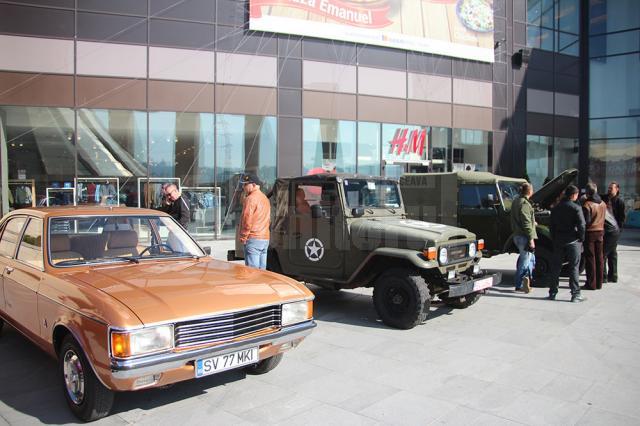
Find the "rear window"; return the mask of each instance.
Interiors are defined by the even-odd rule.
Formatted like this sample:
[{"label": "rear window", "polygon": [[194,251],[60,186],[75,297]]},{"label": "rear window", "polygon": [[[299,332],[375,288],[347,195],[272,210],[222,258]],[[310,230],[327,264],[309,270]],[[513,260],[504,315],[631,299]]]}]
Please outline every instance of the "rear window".
[{"label": "rear window", "polygon": [[496,187],[493,183],[488,185],[461,185],[459,194],[460,204],[461,208],[474,209],[494,208],[496,203],[499,199],[497,195]]},{"label": "rear window", "polygon": [[26,221],[26,217],[17,217],[9,220],[5,227],[4,231],[0,240],[0,255],[8,257],[13,257],[20,234],[24,225]]},{"label": "rear window", "polygon": [[17,259],[29,265],[39,269],[43,269],[42,242],[42,221],[39,219],[31,219],[24,232],[17,255]]}]

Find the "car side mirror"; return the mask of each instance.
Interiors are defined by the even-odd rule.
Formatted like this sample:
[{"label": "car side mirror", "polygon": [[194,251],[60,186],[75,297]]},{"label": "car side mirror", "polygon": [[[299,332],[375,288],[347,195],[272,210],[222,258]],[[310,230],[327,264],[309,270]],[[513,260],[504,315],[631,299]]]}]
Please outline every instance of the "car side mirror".
[{"label": "car side mirror", "polygon": [[202,247],[202,248],[206,255],[211,255],[211,247],[209,246],[204,246],[206,247]]},{"label": "car side mirror", "polygon": [[363,216],[365,212],[363,207],[354,207],[356,208],[352,208],[351,212],[354,217],[359,217]]},{"label": "car side mirror", "polygon": [[316,204],[311,206],[311,217],[314,219],[322,218],[323,217],[323,213],[322,208],[320,205]]}]

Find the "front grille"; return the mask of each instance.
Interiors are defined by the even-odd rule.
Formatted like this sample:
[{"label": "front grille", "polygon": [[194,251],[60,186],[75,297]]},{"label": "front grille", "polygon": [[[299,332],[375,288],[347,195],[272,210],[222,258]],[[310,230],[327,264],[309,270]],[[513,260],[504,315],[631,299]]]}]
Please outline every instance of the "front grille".
[{"label": "front grille", "polygon": [[220,342],[234,339],[257,332],[269,329],[280,328],[281,324],[281,307],[277,305],[242,312],[225,314],[199,320],[177,323],[174,329],[175,347],[179,349]]},{"label": "front grille", "polygon": [[456,245],[447,247],[448,255],[448,263],[460,261],[466,259],[468,256],[468,244],[464,244],[462,245]]}]

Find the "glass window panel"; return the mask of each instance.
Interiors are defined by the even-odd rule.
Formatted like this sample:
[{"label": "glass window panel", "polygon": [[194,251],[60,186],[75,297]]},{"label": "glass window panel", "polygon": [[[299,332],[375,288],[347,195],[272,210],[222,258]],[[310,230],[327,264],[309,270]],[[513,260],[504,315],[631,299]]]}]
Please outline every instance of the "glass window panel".
[{"label": "glass window panel", "polygon": [[540,26],[540,22],[542,7],[542,0],[527,0],[527,22],[536,26]]},{"label": "glass window panel", "polygon": [[601,188],[605,188],[608,183],[612,181],[618,182],[621,195],[628,209],[640,209],[640,169],[637,165],[640,157],[640,139],[608,140],[591,140],[589,148],[589,177]]},{"label": "glass window panel", "polygon": [[42,240],[42,221],[39,219],[34,219],[32,218],[27,226],[23,235],[17,255],[17,259],[27,264],[36,268],[43,269]]},{"label": "glass window panel", "polygon": [[640,27],[640,3],[636,0],[601,0],[590,2],[590,34],[596,34],[619,31]]},{"label": "glass window panel", "polygon": [[268,192],[275,181],[276,174],[277,148],[277,124],[275,117],[270,117],[242,115],[218,114],[216,118],[216,185],[221,188],[221,203],[223,224],[222,229],[223,234],[234,235],[242,207],[241,202],[241,193],[238,183],[240,175],[245,171],[256,174],[263,183],[261,188],[264,192]]},{"label": "glass window panel", "polygon": [[460,188],[459,197],[460,207],[468,209],[482,209],[484,208],[495,209],[495,201],[498,200],[498,196],[495,184],[489,184],[485,185],[461,185]]},{"label": "glass window panel", "polygon": [[578,138],[554,138],[553,159],[554,164],[553,173],[553,177],[557,176],[565,170],[573,168],[578,168]]},{"label": "glass window panel", "polygon": [[147,27],[146,18],[93,13],[79,12],[77,18],[77,23],[78,39],[103,41],[145,44],[147,41]]},{"label": "glass window panel", "polygon": [[356,123],[351,121],[319,119],[303,119],[303,174],[315,174],[324,172],[355,173],[356,169]]},{"label": "glass window panel", "polygon": [[358,125],[358,157],[357,172],[361,174],[375,176],[380,175],[381,133],[381,127],[380,123],[361,122]]},{"label": "glass window panel", "polygon": [[490,171],[491,167],[489,153],[490,150],[491,132],[479,130],[463,129],[453,129],[453,171],[465,170],[476,171]]},{"label": "glass window panel", "polygon": [[590,118],[637,115],[640,110],[640,80],[638,76],[640,72],[640,55],[635,54],[603,58],[591,59],[590,64]]},{"label": "glass window panel", "polygon": [[80,109],[77,116],[78,136],[77,146],[78,154],[78,177],[83,178],[117,177],[119,181],[119,203],[134,207],[138,207],[138,178],[147,176],[147,112],[141,111],[95,109]]},{"label": "glass window panel", "polygon": [[590,138],[595,139],[622,138],[635,138],[640,137],[640,117],[636,116],[637,117],[631,117],[604,119],[590,120]]},{"label": "glass window panel", "polygon": [[431,150],[431,169],[435,172],[443,172],[450,171],[449,160],[450,160],[449,155],[451,147],[451,129],[439,127],[431,127],[429,135],[429,143]]},{"label": "glass window panel", "polygon": [[556,29],[566,32],[575,34],[579,34],[579,0],[557,0],[557,24]]},{"label": "glass window panel", "polygon": [[207,50],[213,50],[215,37],[214,25],[189,22],[174,21],[159,19],[150,19],[149,43],[153,45],[160,45],[174,47],[180,47],[193,48]]},{"label": "glass window panel", "polygon": [[23,227],[25,222],[26,222],[26,218],[22,217],[18,217],[10,220],[5,227],[4,231],[0,240],[0,256],[13,257],[18,240]]},{"label": "glass window panel", "polygon": [[549,149],[551,141],[551,137],[532,135],[527,135],[526,156],[526,174],[534,188],[540,188],[547,179],[551,177],[549,175],[550,153]]},{"label": "glass window panel", "polygon": [[556,44],[557,46],[557,51],[566,55],[579,56],[579,38],[578,36],[561,32],[557,32],[558,39]]},{"label": "glass window panel", "polygon": [[606,35],[592,36],[589,41],[590,57],[624,54],[627,53],[640,51],[640,30],[635,30],[619,33]]},{"label": "glass window panel", "polygon": [[78,0],[78,10],[87,10],[107,12],[126,14],[140,15],[147,16],[147,0],[107,0],[109,1],[101,0]]},{"label": "glass window panel", "polygon": [[6,4],[0,4],[0,31],[4,33],[23,34],[33,36],[58,37],[61,38],[73,38],[74,34],[75,22],[74,11],[68,10],[33,7],[28,7]]},{"label": "glass window panel", "polygon": [[[7,155],[2,158],[2,168],[7,171],[10,189],[20,187],[22,191],[18,194],[12,194],[13,200],[9,200],[10,208],[30,206],[34,196],[36,205],[46,205],[46,188],[72,187],[75,174],[75,148],[73,144],[73,132],[74,126],[73,111],[67,108],[23,107],[0,107],[0,117],[6,145]],[[18,198],[28,198],[30,202],[17,205]],[[11,185],[20,181],[25,185]]]},{"label": "glass window panel", "polygon": [[555,24],[554,15],[554,0],[542,0],[541,3],[541,12],[540,10],[541,15],[540,26],[548,28],[553,29]]},{"label": "glass window panel", "polygon": [[150,7],[151,15],[161,17],[197,21],[214,22],[215,10],[215,1],[207,0],[184,0],[180,1],[170,0],[150,0]]}]

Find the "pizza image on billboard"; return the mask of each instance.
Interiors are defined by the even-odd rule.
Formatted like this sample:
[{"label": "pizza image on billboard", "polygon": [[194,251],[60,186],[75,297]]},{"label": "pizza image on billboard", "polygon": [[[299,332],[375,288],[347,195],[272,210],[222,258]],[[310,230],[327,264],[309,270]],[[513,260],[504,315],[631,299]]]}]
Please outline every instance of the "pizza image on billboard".
[{"label": "pizza image on billboard", "polygon": [[250,0],[250,30],[292,34],[336,40],[348,41],[490,62],[494,61],[493,18],[493,0]]}]

